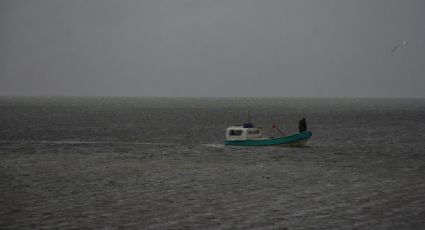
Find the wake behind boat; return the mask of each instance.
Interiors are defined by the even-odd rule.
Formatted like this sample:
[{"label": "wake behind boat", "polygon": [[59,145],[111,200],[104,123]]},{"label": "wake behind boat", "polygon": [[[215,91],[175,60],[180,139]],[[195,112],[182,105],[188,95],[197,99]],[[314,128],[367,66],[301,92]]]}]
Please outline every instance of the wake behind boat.
[{"label": "wake behind boat", "polygon": [[274,124],[272,128],[276,128],[282,135],[277,137],[262,137],[262,128],[256,127],[251,123],[246,123],[242,125],[235,126],[231,126],[226,129],[226,136],[225,145],[252,146],[270,146],[274,145],[290,147],[296,147],[303,146],[309,139],[312,135],[312,132],[307,130],[307,126],[304,117],[299,123],[299,133],[288,135],[284,135]]}]

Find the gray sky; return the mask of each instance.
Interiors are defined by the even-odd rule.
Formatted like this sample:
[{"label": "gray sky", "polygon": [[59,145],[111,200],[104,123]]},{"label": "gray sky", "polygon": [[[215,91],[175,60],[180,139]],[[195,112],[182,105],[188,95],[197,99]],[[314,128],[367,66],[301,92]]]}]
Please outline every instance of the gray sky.
[{"label": "gray sky", "polygon": [[[181,96],[246,97],[425,97],[425,0],[195,0],[148,0],[144,1],[78,0],[36,0],[0,0],[0,95],[110,96]],[[409,44],[391,52],[396,45],[405,40]]]}]

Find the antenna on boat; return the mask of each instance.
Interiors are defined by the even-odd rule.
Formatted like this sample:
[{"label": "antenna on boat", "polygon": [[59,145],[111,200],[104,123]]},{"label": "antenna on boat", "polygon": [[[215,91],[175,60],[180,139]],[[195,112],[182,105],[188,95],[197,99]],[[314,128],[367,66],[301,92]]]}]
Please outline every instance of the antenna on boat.
[{"label": "antenna on boat", "polygon": [[405,40],[399,43],[391,50],[391,55],[393,53],[402,46],[407,46],[408,44],[409,43]]},{"label": "antenna on boat", "polygon": [[249,120],[251,120],[250,111],[248,109],[248,123],[252,122]]}]

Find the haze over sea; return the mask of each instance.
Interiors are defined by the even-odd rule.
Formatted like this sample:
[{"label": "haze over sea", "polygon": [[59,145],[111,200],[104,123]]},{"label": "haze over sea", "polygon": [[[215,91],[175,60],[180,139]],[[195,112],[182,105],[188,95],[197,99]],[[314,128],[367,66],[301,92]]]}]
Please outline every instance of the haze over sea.
[{"label": "haze over sea", "polygon": [[[37,97],[0,97],[0,229],[79,228],[201,229],[425,229],[425,99],[342,99],[274,98],[177,98]],[[304,148],[224,146],[224,131],[227,126],[246,122],[248,110],[255,125],[264,127],[267,136],[279,135],[270,128],[273,120],[285,133],[296,132],[299,118],[305,117],[313,136]]]}]

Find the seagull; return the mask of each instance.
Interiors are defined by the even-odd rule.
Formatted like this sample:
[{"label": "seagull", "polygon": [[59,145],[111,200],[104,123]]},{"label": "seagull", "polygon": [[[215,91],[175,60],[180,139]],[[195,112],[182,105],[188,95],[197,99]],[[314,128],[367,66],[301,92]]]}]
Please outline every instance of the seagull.
[{"label": "seagull", "polygon": [[398,48],[402,46],[405,46],[409,43],[405,40],[401,42],[396,45],[391,51],[391,53],[394,53]]}]

